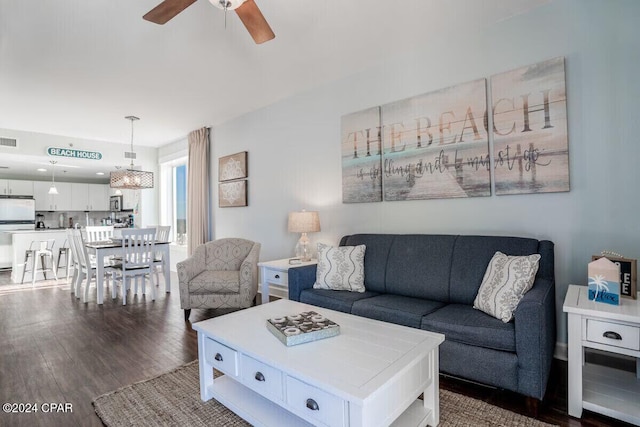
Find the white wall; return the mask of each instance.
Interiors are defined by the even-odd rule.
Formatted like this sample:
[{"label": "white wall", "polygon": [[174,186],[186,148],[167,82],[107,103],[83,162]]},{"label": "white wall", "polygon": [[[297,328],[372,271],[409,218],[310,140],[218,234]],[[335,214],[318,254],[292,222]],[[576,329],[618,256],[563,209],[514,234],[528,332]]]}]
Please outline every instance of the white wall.
[{"label": "white wall", "polygon": [[[640,194],[638,190],[640,147],[635,129],[638,119],[636,102],[640,99],[640,32],[636,21],[640,14],[640,2],[617,0],[556,0],[527,14],[515,17],[474,34],[465,34],[464,29],[455,28],[438,39],[425,40],[424,49],[385,59],[379,65],[347,78],[295,96],[217,127],[212,134],[212,185],[214,237],[242,236],[262,243],[262,261],[290,256],[298,236],[286,231],[287,212],[304,208],[320,211],[322,232],[311,235],[312,240],[336,244],[342,235],[361,232],[483,234],[510,235],[552,240],[556,245],[556,295],[559,341],[566,341],[566,319],[561,310],[568,283],[586,283],[586,265],[592,255],[608,248],[632,258],[640,258]],[[459,199],[348,204],[341,204],[340,118],[345,114],[501,72],[559,56],[566,57],[571,191],[566,193]],[[245,208],[217,208],[217,158],[243,150],[249,151],[249,206]]]}]

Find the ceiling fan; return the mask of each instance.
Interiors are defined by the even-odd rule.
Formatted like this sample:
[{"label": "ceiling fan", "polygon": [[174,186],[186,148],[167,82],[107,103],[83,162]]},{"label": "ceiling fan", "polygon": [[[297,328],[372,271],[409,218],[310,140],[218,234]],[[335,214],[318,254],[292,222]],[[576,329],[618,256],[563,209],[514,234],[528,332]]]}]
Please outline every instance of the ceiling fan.
[{"label": "ceiling fan", "polygon": [[[209,0],[213,5],[225,11],[230,10],[235,10],[238,16],[256,43],[260,44],[275,38],[275,35],[258,7],[253,0]],[[160,25],[164,24],[184,10],[197,0],[165,0],[143,16],[143,19]]]}]

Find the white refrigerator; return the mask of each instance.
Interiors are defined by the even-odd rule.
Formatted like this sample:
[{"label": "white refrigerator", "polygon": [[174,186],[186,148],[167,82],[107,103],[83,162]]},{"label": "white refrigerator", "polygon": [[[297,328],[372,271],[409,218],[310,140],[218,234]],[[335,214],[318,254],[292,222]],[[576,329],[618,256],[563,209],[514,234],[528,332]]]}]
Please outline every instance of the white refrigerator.
[{"label": "white refrigerator", "polygon": [[35,227],[35,200],[31,197],[15,197],[0,196],[0,269],[11,268],[13,256],[12,245],[12,238],[11,231],[22,230],[33,230]]}]

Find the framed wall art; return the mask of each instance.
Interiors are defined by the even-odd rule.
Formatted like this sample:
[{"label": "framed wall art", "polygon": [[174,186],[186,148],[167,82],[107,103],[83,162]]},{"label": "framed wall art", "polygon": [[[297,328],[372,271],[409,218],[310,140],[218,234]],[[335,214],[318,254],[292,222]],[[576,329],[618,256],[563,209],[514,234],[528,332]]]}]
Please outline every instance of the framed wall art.
[{"label": "framed wall art", "polygon": [[564,57],[560,57],[492,76],[493,146],[495,190],[497,195],[542,193],[569,191],[569,158]]},{"label": "framed wall art", "polygon": [[238,181],[225,182],[219,183],[218,195],[219,197],[219,207],[239,207],[248,206],[247,189],[247,180],[236,180]]},{"label": "framed wall art", "polygon": [[381,143],[380,107],[375,107],[343,116],[341,120],[341,143],[343,203],[382,202]]},{"label": "framed wall art", "polygon": [[248,176],[247,159],[248,155],[247,151],[241,152],[219,158],[219,181],[221,182],[238,179],[247,178]]},{"label": "framed wall art", "polygon": [[382,106],[384,201],[491,196],[490,173],[489,142],[484,120],[487,105],[486,98],[486,79],[479,79],[388,104]]}]

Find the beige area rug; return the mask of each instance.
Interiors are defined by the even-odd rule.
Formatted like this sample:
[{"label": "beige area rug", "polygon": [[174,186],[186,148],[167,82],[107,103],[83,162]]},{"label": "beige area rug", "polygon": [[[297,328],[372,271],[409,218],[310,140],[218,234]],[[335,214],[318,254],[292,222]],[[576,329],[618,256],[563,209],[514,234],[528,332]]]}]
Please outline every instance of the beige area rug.
[{"label": "beige area rug", "polygon": [[[204,402],[200,401],[198,360],[151,379],[136,383],[98,397],[93,402],[97,414],[107,427],[133,426],[246,426],[250,425],[214,399]],[[550,425],[477,400],[445,390],[440,390],[440,426],[463,427],[491,426],[518,427],[541,427]]]}]

